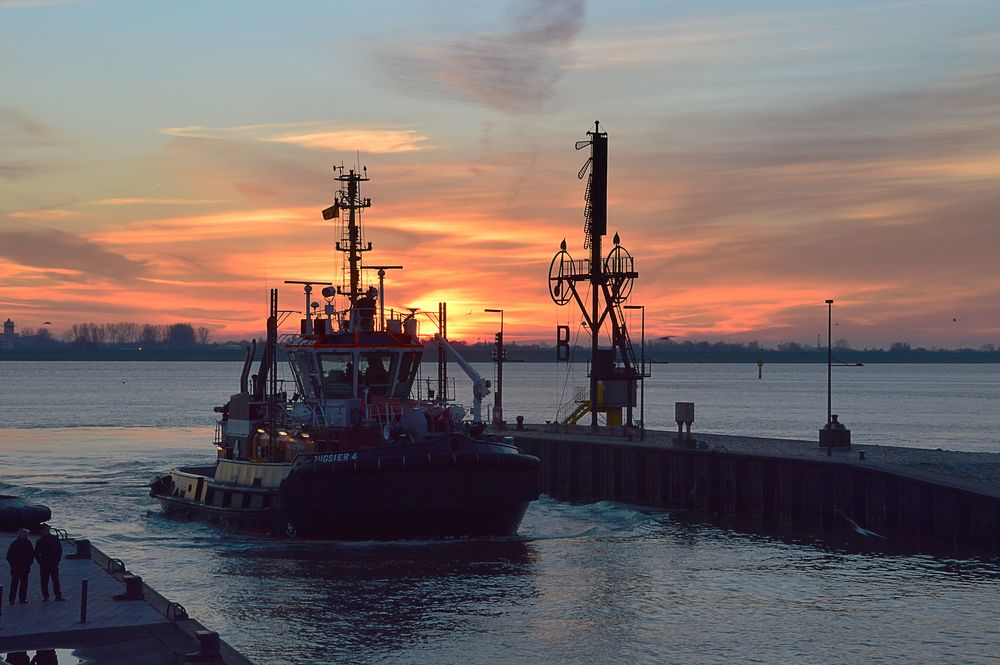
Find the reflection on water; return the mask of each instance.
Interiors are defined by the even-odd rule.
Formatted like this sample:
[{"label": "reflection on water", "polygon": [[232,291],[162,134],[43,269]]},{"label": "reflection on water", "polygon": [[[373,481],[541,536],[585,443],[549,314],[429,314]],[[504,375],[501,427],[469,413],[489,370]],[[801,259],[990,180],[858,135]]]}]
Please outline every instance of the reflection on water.
[{"label": "reflection on water", "polygon": [[613,503],[567,504],[544,497],[530,506],[517,539],[352,543],[277,540],[222,531],[210,525],[166,519],[148,495],[147,480],[156,472],[178,464],[211,459],[211,429],[72,428],[0,431],[0,492],[25,496],[52,506],[56,525],[87,536],[258,663],[417,663],[795,662],[799,663],[996,662],[1000,566],[993,562],[868,553],[744,533]]},{"label": "reflection on water", "polygon": [[214,562],[213,574],[223,578],[254,578],[260,583],[243,591],[258,596],[247,601],[268,617],[267,624],[294,632],[303,649],[313,651],[315,657],[335,642],[338,655],[402,651],[425,638],[428,629],[444,634],[462,632],[470,616],[489,616],[495,605],[523,601],[535,594],[530,574],[536,558],[532,545],[519,539],[484,541],[338,544],[334,543],[267,543],[248,549],[220,550]]}]

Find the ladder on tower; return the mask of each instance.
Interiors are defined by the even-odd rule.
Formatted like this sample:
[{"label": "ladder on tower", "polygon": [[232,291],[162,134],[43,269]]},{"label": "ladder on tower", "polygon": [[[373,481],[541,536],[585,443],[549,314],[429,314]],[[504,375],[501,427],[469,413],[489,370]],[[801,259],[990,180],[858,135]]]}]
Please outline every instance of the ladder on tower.
[{"label": "ladder on tower", "polygon": [[589,399],[579,403],[574,411],[570,413],[567,417],[563,419],[562,423],[575,425],[587,414],[591,412],[591,403]]},{"label": "ladder on tower", "polygon": [[624,323],[624,312],[620,303],[615,302],[615,307],[616,315],[622,323],[620,330],[620,342],[623,360],[630,369],[638,375],[640,370],[637,364],[634,350],[627,327]]}]

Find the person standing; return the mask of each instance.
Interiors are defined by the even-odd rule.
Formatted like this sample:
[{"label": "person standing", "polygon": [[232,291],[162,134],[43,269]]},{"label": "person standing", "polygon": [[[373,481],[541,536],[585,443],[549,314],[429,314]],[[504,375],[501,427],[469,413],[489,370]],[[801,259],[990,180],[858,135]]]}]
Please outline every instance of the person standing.
[{"label": "person standing", "polygon": [[6,558],[10,566],[11,574],[11,581],[9,595],[9,603],[13,604],[17,595],[21,603],[27,603],[27,593],[28,577],[35,555],[34,549],[28,537],[28,530],[23,528],[18,531],[16,540],[12,541],[7,551]]},{"label": "person standing", "polygon": [[44,602],[49,599],[49,581],[51,578],[52,586],[56,601],[64,601],[61,591],[59,579],[59,567],[62,555],[62,547],[58,537],[52,534],[48,526],[43,526],[43,535],[37,540],[34,550],[34,557],[39,562],[41,590]]}]

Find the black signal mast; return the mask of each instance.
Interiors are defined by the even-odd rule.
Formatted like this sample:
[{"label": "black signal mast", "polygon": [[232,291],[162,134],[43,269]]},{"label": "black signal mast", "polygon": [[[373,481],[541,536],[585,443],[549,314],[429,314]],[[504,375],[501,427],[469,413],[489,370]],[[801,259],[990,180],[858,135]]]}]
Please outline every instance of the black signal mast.
[{"label": "black signal mast", "polygon": [[[584,215],[584,248],[590,251],[590,260],[574,261],[568,252],[565,238],[550,265],[549,280],[550,295],[557,305],[566,305],[571,298],[578,304],[591,335],[590,399],[591,426],[595,431],[598,426],[598,412],[601,408],[600,387],[603,386],[603,408],[608,414],[608,425],[619,419],[621,406],[627,408],[627,421],[631,426],[637,381],[646,373],[638,367],[621,307],[629,296],[638,273],[634,269],[634,259],[621,244],[617,232],[613,238],[614,246],[607,256],[603,256],[603,238],[607,233],[608,133],[600,131],[599,122],[595,122],[593,131],[587,131],[588,139],[576,142],[576,150],[591,147],[591,156],[577,174],[579,179],[587,178]],[[600,332],[606,321],[610,324],[612,348],[600,349]],[[590,285],[590,303],[585,303],[578,289],[580,282]],[[568,343],[568,329],[560,332],[559,344]]]}]

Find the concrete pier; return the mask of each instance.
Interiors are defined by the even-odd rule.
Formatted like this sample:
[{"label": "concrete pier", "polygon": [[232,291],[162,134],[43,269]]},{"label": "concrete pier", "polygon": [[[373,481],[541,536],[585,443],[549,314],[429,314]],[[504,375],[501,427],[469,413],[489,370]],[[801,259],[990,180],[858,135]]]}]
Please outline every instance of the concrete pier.
[{"label": "concrete pier", "polygon": [[874,544],[914,551],[962,551],[991,555],[1000,553],[1000,454],[945,451],[900,447],[855,445],[851,450],[834,450],[832,457],[814,441],[694,434],[697,447],[675,446],[676,432],[646,431],[643,441],[635,428],[602,428],[594,435],[589,428],[554,424],[527,426],[521,431],[505,431],[523,451],[540,457],[541,490],[557,498],[586,501],[606,499],[653,507],[687,510],[737,527],[853,538]]},{"label": "concrete pier", "polygon": [[[92,546],[90,558],[66,559],[75,549],[75,541],[63,541],[64,559],[60,567],[61,588],[66,602],[42,601],[37,564],[29,575],[28,602],[8,604],[10,579],[5,565],[0,582],[4,587],[2,614],[0,618],[0,658],[22,651],[30,658],[45,650],[56,650],[57,661],[46,660],[40,655],[38,662],[125,663],[132,665],[163,665],[190,662],[209,662],[230,665],[250,665],[250,661],[223,642],[218,642],[218,659],[211,654],[217,636],[184,612],[183,608],[134,578],[121,563]],[[84,578],[87,582],[86,622],[81,624],[81,588]],[[0,533],[0,548],[5,553],[15,534]],[[114,599],[127,594],[129,580],[137,599]],[[202,656],[185,657],[201,650]],[[38,535],[31,535],[32,544]]]}]

